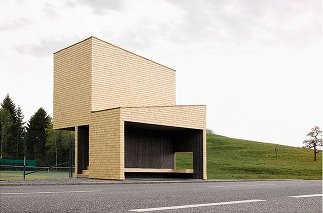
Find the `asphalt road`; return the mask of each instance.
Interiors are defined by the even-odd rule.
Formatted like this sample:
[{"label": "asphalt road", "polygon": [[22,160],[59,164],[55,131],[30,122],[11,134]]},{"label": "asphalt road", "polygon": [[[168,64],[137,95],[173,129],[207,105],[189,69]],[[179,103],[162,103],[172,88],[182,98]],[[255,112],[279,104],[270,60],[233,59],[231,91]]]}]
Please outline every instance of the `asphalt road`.
[{"label": "asphalt road", "polygon": [[116,212],[224,212],[305,212],[322,212],[322,181],[253,181],[231,182],[203,182],[181,183],[124,184],[68,185],[1,186],[0,191],[0,212]]}]

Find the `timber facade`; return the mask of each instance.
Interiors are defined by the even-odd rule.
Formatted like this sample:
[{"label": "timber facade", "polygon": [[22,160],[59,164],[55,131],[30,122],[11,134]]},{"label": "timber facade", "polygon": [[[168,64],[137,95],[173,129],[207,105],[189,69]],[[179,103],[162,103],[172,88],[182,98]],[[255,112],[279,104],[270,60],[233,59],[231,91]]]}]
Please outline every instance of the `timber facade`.
[{"label": "timber facade", "polygon": [[[206,179],[206,105],[176,105],[176,72],[172,69],[94,37],[91,37],[54,53],[54,109],[53,124],[55,129],[67,129],[75,131],[75,176],[104,179],[121,179],[137,177],[181,177]],[[176,169],[176,156],[178,152],[193,152],[193,168],[183,169]]]}]

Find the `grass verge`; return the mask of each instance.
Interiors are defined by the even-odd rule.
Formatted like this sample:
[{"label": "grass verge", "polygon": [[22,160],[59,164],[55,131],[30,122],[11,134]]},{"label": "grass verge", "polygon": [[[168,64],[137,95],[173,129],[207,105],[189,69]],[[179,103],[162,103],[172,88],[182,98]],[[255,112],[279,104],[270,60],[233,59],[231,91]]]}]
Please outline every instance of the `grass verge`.
[{"label": "grass verge", "polygon": [[[322,179],[322,153],[317,154],[317,161],[313,161],[313,150],[280,145],[278,145],[278,154],[276,157],[275,150],[276,144],[264,143],[253,141],[229,138],[224,136],[208,134],[207,137],[207,174],[209,179]],[[192,157],[186,153],[176,154],[176,168],[192,168]]]},{"label": "grass verge", "polygon": [[[26,175],[26,180],[41,179],[50,179],[63,178],[67,178],[69,177],[69,173],[66,171],[56,171],[52,170],[54,171],[41,171],[34,173]],[[10,171],[6,170],[4,171],[0,171],[0,180],[23,180],[23,172],[21,171]]]}]

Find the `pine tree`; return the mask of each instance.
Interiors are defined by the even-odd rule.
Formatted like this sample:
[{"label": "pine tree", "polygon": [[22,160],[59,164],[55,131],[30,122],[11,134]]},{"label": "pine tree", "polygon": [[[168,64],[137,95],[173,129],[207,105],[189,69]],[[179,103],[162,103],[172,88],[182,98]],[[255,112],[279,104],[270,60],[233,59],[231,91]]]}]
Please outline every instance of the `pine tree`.
[{"label": "pine tree", "polygon": [[49,164],[46,158],[46,142],[48,135],[47,127],[48,128],[50,124],[50,118],[47,114],[45,110],[41,108],[37,110],[37,111],[30,119],[27,125],[26,146],[27,144],[27,158],[30,159],[36,159],[37,165],[41,166]]},{"label": "pine tree", "polygon": [[2,108],[3,108],[7,109],[12,116],[15,116],[16,114],[16,106],[10,97],[8,93],[1,104]]},{"label": "pine tree", "polygon": [[15,134],[16,132],[16,159],[22,159],[24,155],[24,148],[23,143],[24,143],[23,139],[24,129],[24,124],[23,119],[24,117],[20,106],[18,106],[16,113]]},{"label": "pine tree", "polygon": [[4,108],[1,108],[0,111],[0,143],[1,141],[0,150],[0,158],[6,158],[9,156],[8,153],[8,149],[10,149],[10,145],[9,141],[11,140],[12,136],[12,126],[14,125],[12,116],[8,110]]},{"label": "pine tree", "polygon": [[[9,112],[11,119],[12,125],[7,125],[6,130],[6,139],[3,143],[3,157],[6,158],[16,158],[16,141],[18,140],[17,137],[17,128],[16,112],[17,114],[16,106],[10,97],[8,93],[1,104],[2,108],[7,110]],[[9,121],[8,118],[7,121]]]}]

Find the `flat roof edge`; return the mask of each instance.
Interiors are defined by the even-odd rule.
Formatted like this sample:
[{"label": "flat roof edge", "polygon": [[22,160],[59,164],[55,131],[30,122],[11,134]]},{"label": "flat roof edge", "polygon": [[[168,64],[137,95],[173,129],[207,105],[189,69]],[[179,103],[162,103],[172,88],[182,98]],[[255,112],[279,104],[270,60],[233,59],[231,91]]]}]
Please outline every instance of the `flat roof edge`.
[{"label": "flat roof edge", "polygon": [[198,106],[202,107],[206,107],[208,105],[171,105],[167,106],[144,106],[128,107],[117,107],[111,108],[100,110],[95,111],[91,111],[91,113],[94,113],[99,112],[112,110],[119,109],[123,109],[140,108],[159,108],[176,107],[198,107]]},{"label": "flat roof edge", "polygon": [[138,121],[131,120],[125,119],[122,121],[124,121],[126,125],[137,126],[135,125],[140,125],[148,127],[161,127],[173,129],[189,129],[202,130],[206,129],[206,128],[194,126],[180,125],[168,124],[164,124],[152,122],[153,123]]}]

